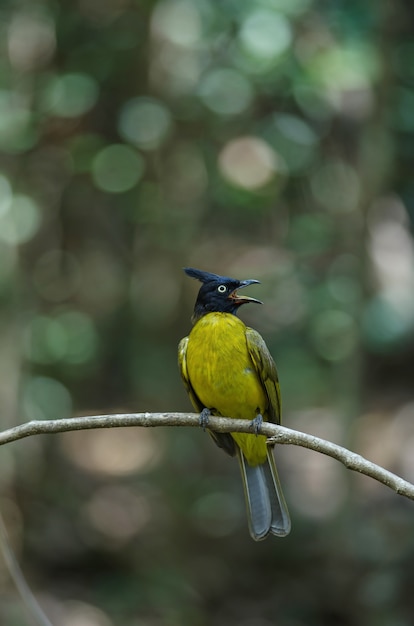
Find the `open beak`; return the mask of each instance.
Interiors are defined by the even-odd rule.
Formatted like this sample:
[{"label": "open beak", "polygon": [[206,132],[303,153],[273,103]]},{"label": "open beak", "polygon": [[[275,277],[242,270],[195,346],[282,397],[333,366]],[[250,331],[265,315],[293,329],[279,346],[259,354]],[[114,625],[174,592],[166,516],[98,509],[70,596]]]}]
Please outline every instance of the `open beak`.
[{"label": "open beak", "polygon": [[241,281],[237,289],[232,292],[229,296],[235,303],[240,305],[251,302],[253,303],[264,304],[260,300],[250,297],[246,296],[242,296],[237,293],[237,290],[243,288],[252,284],[258,284],[261,282],[252,278],[247,280]]}]

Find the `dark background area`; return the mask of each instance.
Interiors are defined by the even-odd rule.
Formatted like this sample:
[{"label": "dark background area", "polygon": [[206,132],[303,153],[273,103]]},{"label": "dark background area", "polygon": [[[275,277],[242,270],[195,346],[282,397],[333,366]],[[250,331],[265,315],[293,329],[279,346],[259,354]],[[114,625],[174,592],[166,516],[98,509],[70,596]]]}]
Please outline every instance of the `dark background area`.
[{"label": "dark background area", "polygon": [[[176,365],[177,343],[190,330],[190,318],[198,286],[181,272],[184,265],[262,282],[249,291],[266,304],[243,309],[241,317],[263,335],[279,367],[286,425],[339,443],[414,481],[414,252],[412,230],[414,215],[414,9],[410,2],[293,0],[160,0],[2,1],[0,6],[0,388],[2,429],[25,421],[101,413],[191,410]],[[0,457],[0,508],[24,573],[52,622],[61,626],[348,626],[409,626],[413,623],[414,505],[366,477],[352,474],[335,461],[302,449],[281,446],[275,450],[293,525],[291,536],[255,544],[249,537],[237,464],[220,452],[200,430],[159,428],[102,430],[31,438],[2,447]],[[9,626],[28,624],[4,563],[0,561],[0,623]]]}]

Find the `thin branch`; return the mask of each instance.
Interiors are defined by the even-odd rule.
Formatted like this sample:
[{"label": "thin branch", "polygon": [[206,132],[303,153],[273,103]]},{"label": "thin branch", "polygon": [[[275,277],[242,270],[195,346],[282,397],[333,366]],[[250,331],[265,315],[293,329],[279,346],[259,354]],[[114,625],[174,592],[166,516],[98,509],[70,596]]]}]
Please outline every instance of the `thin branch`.
[{"label": "thin branch", "polygon": [[[199,426],[199,414],[171,412],[173,413],[145,413],[123,414],[89,416],[43,421],[32,421],[0,432],[0,446],[27,437],[37,435],[90,429],[122,427],[138,427],[181,426],[192,427]],[[414,485],[359,455],[343,447],[309,434],[266,422],[262,426],[262,434],[266,435],[272,443],[295,445],[307,448],[329,456],[339,461],[349,469],[368,476],[387,486],[399,494],[414,501]],[[211,417],[209,423],[209,427],[216,432],[251,432],[250,421]]]}]

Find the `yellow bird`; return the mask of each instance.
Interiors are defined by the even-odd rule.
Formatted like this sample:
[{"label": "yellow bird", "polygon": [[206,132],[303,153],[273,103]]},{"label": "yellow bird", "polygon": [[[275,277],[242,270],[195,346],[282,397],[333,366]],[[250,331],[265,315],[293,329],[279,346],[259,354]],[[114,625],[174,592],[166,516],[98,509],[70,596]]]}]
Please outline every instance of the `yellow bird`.
[{"label": "yellow bird", "polygon": [[195,409],[200,412],[200,422],[207,427],[209,415],[251,420],[254,434],[209,432],[217,444],[232,456],[238,455],[244,487],[250,534],[255,541],[263,539],[270,533],[285,537],[290,531],[291,526],[289,514],[281,488],[272,450],[267,444],[265,436],[259,434],[262,420],[280,423],[281,417],[280,389],[275,364],[263,339],[258,332],[246,326],[237,316],[238,308],[245,303],[254,302],[261,304],[259,300],[237,294],[238,289],[260,282],[252,279],[241,281],[192,268],[185,268],[186,274],[202,282],[195,305],[192,321],[193,327],[189,335],[181,340],[178,353],[180,371],[191,401]]}]

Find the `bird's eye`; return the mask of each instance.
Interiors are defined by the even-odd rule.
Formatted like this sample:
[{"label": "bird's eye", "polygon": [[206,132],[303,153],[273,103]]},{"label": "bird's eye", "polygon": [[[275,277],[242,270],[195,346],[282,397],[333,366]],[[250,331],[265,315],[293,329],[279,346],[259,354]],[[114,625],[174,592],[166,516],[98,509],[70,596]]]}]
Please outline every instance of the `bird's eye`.
[{"label": "bird's eye", "polygon": [[226,286],[224,285],[220,285],[217,289],[219,293],[225,293],[227,290]]}]

